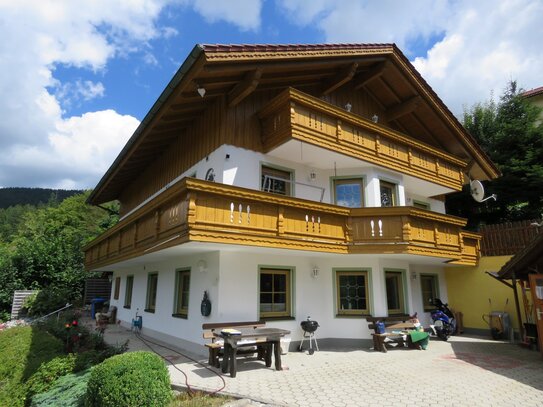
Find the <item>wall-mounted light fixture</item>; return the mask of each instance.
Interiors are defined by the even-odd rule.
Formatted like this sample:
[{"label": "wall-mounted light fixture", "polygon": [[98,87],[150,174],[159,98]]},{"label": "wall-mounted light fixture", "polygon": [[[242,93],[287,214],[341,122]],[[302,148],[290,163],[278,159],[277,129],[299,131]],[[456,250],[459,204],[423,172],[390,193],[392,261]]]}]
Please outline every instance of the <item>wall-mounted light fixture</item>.
[{"label": "wall-mounted light fixture", "polygon": [[351,112],[352,106],[353,105],[349,102],[347,102],[346,106],[345,104],[345,109],[347,112]]},{"label": "wall-mounted light fixture", "polygon": [[411,271],[410,275],[411,279],[412,280],[416,280],[417,276],[417,273],[415,271]]},{"label": "wall-mounted light fixture", "polygon": [[313,278],[317,278],[319,274],[319,270],[318,266],[313,266],[312,270],[311,271],[311,277]]},{"label": "wall-mounted light fixture", "polygon": [[108,279],[109,283],[112,283],[113,279],[113,275],[112,273],[108,275]]},{"label": "wall-mounted light fixture", "polygon": [[316,171],[312,169],[311,171],[310,169],[309,176],[309,180],[311,181],[315,181],[317,176]]},{"label": "wall-mounted light fixture", "polygon": [[207,264],[205,260],[201,259],[197,262],[197,264],[196,265],[199,272],[206,272],[207,270]]},{"label": "wall-mounted light fixture", "polygon": [[199,85],[197,85],[197,91],[199,95],[203,98],[204,97],[206,93],[206,89],[203,87]]},{"label": "wall-mounted light fixture", "polygon": [[376,114],[375,113],[372,117],[372,121],[375,123],[378,123],[379,119],[379,116]]}]

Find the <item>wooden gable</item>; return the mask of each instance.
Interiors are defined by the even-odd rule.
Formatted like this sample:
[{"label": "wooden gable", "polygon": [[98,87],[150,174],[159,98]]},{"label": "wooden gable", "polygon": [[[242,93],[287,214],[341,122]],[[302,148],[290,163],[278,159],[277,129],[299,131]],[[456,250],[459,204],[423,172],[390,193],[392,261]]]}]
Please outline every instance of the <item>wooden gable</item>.
[{"label": "wooden gable", "polygon": [[[262,152],[257,111],[285,88],[292,87],[340,107],[350,104],[354,113],[366,118],[378,115],[380,123],[469,162],[471,178],[487,179],[497,177],[498,170],[394,44],[326,44],[322,45],[246,45],[234,46],[214,45],[196,46],[157,101],[89,198],[89,202],[97,204],[120,198],[127,207],[133,207],[145,197],[149,196],[222,144],[230,144]],[[203,98],[198,92],[198,88],[206,89]]]}]

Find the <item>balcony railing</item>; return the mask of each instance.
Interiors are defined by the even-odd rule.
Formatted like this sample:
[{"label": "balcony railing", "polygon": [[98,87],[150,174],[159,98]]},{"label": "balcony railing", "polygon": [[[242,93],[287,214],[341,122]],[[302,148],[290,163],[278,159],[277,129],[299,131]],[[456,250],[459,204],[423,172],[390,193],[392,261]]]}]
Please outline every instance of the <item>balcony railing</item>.
[{"label": "balcony railing", "polygon": [[85,247],[85,264],[88,269],[94,269],[165,248],[191,241],[221,243],[335,253],[400,253],[439,257],[457,264],[475,264],[478,258],[480,236],[460,229],[467,222],[463,219],[411,207],[365,208],[353,209],[188,178],[183,180],[131,214]]},{"label": "balcony railing", "polygon": [[290,140],[298,140],[365,161],[457,190],[461,190],[463,183],[463,172],[468,162],[411,137],[350,112],[294,89],[289,88],[270,101],[259,113],[262,125],[262,137],[265,150],[267,152]]}]

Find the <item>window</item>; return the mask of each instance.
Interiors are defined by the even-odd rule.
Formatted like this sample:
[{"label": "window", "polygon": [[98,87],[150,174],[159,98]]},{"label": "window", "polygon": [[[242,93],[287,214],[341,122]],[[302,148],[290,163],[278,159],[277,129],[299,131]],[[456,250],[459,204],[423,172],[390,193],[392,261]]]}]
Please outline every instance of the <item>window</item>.
[{"label": "window", "polygon": [[116,277],[115,279],[114,296],[114,300],[118,300],[119,299],[120,285],[121,278],[120,277]]},{"label": "window", "polygon": [[389,207],[397,205],[396,185],[391,183],[380,180],[380,193],[381,207]]},{"label": "window", "polygon": [[290,302],[291,292],[290,288],[291,270],[287,269],[280,269],[262,268],[260,271],[260,288],[259,297],[260,317],[277,317],[290,316]]},{"label": "window", "polygon": [[437,275],[429,274],[420,274],[422,297],[424,311],[430,311],[436,308],[431,304],[430,300],[439,297],[438,288],[438,279]]},{"label": "window", "polygon": [[404,288],[402,272],[400,271],[386,271],[385,274],[386,286],[387,302],[388,311],[389,315],[400,314],[405,314],[404,303]]},{"label": "window", "polygon": [[157,288],[158,276],[158,272],[148,274],[147,288],[146,305],[145,312],[155,312],[156,304]]},{"label": "window", "polygon": [[126,283],[125,293],[124,308],[128,308],[128,310],[131,306],[132,297],[133,283],[134,278],[131,274],[130,276],[127,276]]},{"label": "window", "polygon": [[334,179],[334,192],[335,202],[337,205],[352,208],[358,208],[363,206],[363,180],[359,178],[358,179]]},{"label": "window", "polygon": [[291,188],[292,174],[290,171],[278,169],[263,165],[261,169],[261,190],[277,194],[289,196],[292,194]]},{"label": "window", "polygon": [[183,270],[177,270],[176,274],[175,303],[174,316],[183,317],[187,318],[188,314],[189,301],[190,283],[190,270],[185,269]]},{"label": "window", "polygon": [[337,301],[336,306],[338,315],[362,315],[369,314],[368,281],[368,272],[361,270],[355,270],[353,271],[336,271],[336,295]]}]

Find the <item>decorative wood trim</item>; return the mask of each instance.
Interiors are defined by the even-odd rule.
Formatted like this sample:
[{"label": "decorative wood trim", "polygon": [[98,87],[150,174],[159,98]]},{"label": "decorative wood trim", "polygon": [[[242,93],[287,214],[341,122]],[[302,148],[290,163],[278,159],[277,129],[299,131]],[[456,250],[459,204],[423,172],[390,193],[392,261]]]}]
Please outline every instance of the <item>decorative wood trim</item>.
[{"label": "decorative wood trim", "polygon": [[257,87],[259,83],[260,79],[262,75],[262,68],[258,68],[246,74],[243,80],[239,83],[229,92],[228,97],[228,103],[229,107],[233,107],[240,103],[240,102],[254,91]]},{"label": "decorative wood trim", "polygon": [[[118,262],[191,241],[206,242],[348,254],[353,253],[402,253],[444,258],[459,264],[476,264],[479,253],[479,242],[481,235],[459,229],[467,223],[464,219],[411,207],[357,208],[353,209],[277,195],[189,178],[181,181],[85,246],[85,264],[88,269],[101,268]],[[141,222],[142,238],[132,243],[132,237]],[[122,243],[125,233],[129,240]]]},{"label": "decorative wood trim", "polygon": [[[291,139],[299,140],[336,152],[360,159],[457,190],[462,190],[461,175],[468,162],[425,143],[340,108],[297,90],[289,88],[270,101],[258,114],[262,123],[263,144],[266,152]],[[284,116],[285,105],[290,107],[290,123],[284,124],[289,118]],[[312,115],[320,116],[318,127],[314,126]],[[280,117],[282,125],[279,129],[274,124]],[[412,106],[416,102],[411,102],[407,105]],[[436,166],[437,159],[441,165]],[[349,139],[347,134],[353,134]]]},{"label": "decorative wood trim", "polygon": [[359,90],[372,80],[377,78],[381,76],[387,66],[388,62],[389,61],[385,60],[372,66],[368,71],[363,72],[356,76],[355,80],[354,85],[355,90]]},{"label": "decorative wood trim", "polygon": [[392,121],[397,119],[413,111],[417,108],[422,104],[422,97],[416,95],[394,106],[388,108],[386,112],[386,121]]},{"label": "decorative wood trim", "polygon": [[322,95],[326,95],[332,92],[351,80],[354,76],[358,67],[358,63],[353,63],[349,65],[344,67],[338,72],[336,76],[326,83],[322,91]]}]

